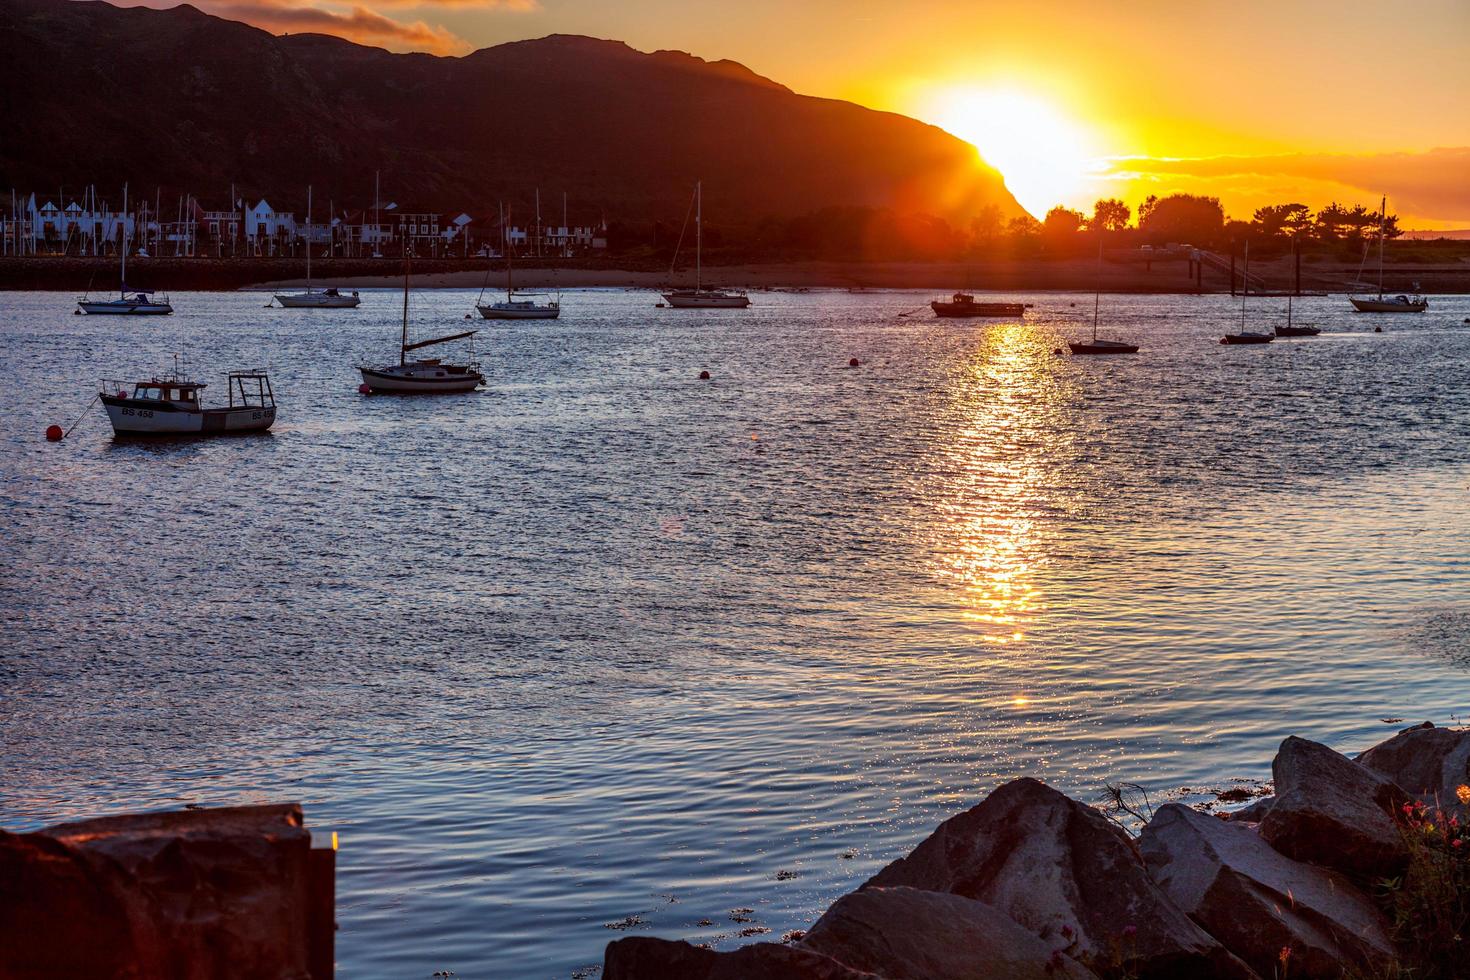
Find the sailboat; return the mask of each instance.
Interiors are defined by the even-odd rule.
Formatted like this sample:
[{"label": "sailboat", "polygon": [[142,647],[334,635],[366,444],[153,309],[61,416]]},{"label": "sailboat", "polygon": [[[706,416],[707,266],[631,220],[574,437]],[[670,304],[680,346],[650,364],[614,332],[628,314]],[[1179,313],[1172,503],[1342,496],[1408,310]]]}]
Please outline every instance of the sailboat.
[{"label": "sailboat", "polygon": [[360,366],[365,393],[427,394],[468,392],[483,383],[484,379],[476,362],[460,365],[444,363],[441,359],[407,359],[407,353],[434,345],[473,337],[477,331],[472,330],[437,338],[410,343],[408,325],[410,264],[405,262],[402,327],[399,364],[375,368]]},{"label": "sailboat", "polygon": [[1428,300],[1417,294],[1411,297],[1403,294],[1385,298],[1383,290],[1384,256],[1384,243],[1386,235],[1386,195],[1382,199],[1378,243],[1378,257],[1379,273],[1377,298],[1371,299],[1362,299],[1350,296],[1350,301],[1357,311],[1388,313],[1411,312],[1418,313],[1427,310]]},{"label": "sailboat", "polygon": [[[715,288],[703,289],[702,280],[702,181],[698,181],[695,188],[696,220],[696,281],[694,289],[674,289],[661,295],[672,308],[697,308],[701,309],[716,308],[747,308],[751,303],[745,292]],[[674,260],[677,261],[677,247]]]},{"label": "sailboat", "polygon": [[1132,354],[1138,352],[1139,347],[1122,341],[1099,339],[1097,334],[1099,317],[1102,251],[1102,241],[1100,236],[1097,265],[1097,283],[1095,291],[1094,314],[1092,329],[1092,336],[1090,342],[1069,342],[1068,346],[1074,355],[1093,355]]},{"label": "sailboat", "polygon": [[560,308],[559,301],[551,301],[541,305],[531,300],[515,300],[512,276],[512,258],[506,234],[506,215],[501,212],[502,248],[506,258],[506,297],[504,301],[486,304],[477,302],[477,309],[484,319],[511,320],[554,319],[559,317]]},{"label": "sailboat", "polygon": [[346,294],[333,287],[319,292],[312,288],[311,259],[311,232],[312,190],[309,185],[306,231],[306,274],[307,284],[305,292],[290,294],[276,294],[274,298],[284,308],[356,308],[360,302],[360,297],[356,291]]},{"label": "sailboat", "polygon": [[1277,338],[1316,336],[1320,334],[1321,329],[1310,325],[1292,325],[1292,300],[1288,295],[1287,312],[1287,321],[1285,325],[1278,325],[1273,329]]},{"label": "sailboat", "polygon": [[1266,344],[1275,339],[1275,334],[1258,331],[1249,331],[1245,329],[1246,313],[1246,300],[1249,294],[1249,241],[1245,246],[1245,261],[1241,302],[1241,328],[1237,333],[1231,334],[1227,333],[1221,340],[1220,344],[1233,345]]},{"label": "sailboat", "polygon": [[124,224],[124,234],[122,242],[119,298],[115,300],[92,301],[85,296],[77,301],[79,310],[88,314],[145,315],[165,315],[173,313],[173,309],[167,297],[155,300],[148,290],[130,290],[126,283],[126,260],[130,245],[130,237],[125,230],[128,212],[128,188],[125,183],[123,201],[122,220]]}]

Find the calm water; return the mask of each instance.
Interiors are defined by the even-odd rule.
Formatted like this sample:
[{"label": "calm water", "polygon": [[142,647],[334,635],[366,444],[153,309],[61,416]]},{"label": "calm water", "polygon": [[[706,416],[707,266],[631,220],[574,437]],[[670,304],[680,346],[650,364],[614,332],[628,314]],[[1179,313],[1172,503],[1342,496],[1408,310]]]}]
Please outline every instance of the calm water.
[{"label": "calm water", "polygon": [[[734,945],[742,928],[794,929],[1003,778],[1031,772],[1089,800],[1107,779],[1130,778],[1159,792],[1266,774],[1276,743],[1292,731],[1350,748],[1385,736],[1384,717],[1447,722],[1470,707],[1470,300],[1440,298],[1423,318],[1353,316],[1342,298],[1302,300],[1297,314],[1327,328],[1321,338],[1234,349],[1213,342],[1237,314],[1229,298],[1104,297],[1105,323],[1146,346],[1140,357],[1097,361],[1051,354],[1090,311],[1091,297],[1041,293],[1026,323],[935,323],[917,293],[758,294],[749,312],[655,310],[651,293],[568,293],[560,322],[481,328],[488,391],[425,401],[357,396],[356,358],[390,356],[398,296],[373,292],[358,312],[262,310],[262,294],[178,294],[171,319],[74,318],[69,295],[0,295],[0,531],[0,825],[15,829],[111,810],[301,799],[314,827],[341,831],[339,961],[345,977],[564,977],[599,962],[606,941],[640,931]],[[115,445],[99,408],[61,445],[42,441],[43,427],[77,417],[99,378],[153,374],[180,350],[217,393],[228,368],[268,363],[283,407],[272,435],[197,443]],[[460,329],[475,291],[416,295],[414,321],[422,333]]]}]

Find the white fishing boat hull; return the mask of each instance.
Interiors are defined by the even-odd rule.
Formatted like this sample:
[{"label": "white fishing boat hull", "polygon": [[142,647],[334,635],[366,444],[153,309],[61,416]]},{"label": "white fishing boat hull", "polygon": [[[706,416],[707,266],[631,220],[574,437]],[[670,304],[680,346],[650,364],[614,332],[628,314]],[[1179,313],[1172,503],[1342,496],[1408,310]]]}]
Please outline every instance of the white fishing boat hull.
[{"label": "white fishing boat hull", "polygon": [[78,306],[85,313],[91,315],[166,315],[173,313],[172,305],[166,302],[124,300],[114,300],[110,301],[79,301]]},{"label": "white fishing boat hull", "polygon": [[416,394],[459,393],[472,391],[485,380],[475,368],[421,363],[410,363],[405,365],[393,365],[380,368],[359,367],[364,382],[373,393]]},{"label": "white fishing boat hull", "polygon": [[329,295],[325,292],[313,292],[293,294],[276,294],[274,298],[283,308],[305,308],[322,309],[355,308],[361,303],[358,294],[347,294]]},{"label": "white fishing boat hull", "polygon": [[476,306],[483,319],[496,320],[538,320],[559,318],[559,305],[540,306],[530,303],[495,303]]},{"label": "white fishing boat hull", "polygon": [[1349,297],[1350,301],[1357,311],[1362,312],[1391,313],[1421,313],[1427,311],[1428,301],[1423,299],[1416,300],[1378,299],[1361,299],[1354,297]]},{"label": "white fishing boat hull", "polygon": [[152,400],[125,398],[103,395],[101,399],[116,435],[156,435],[161,436],[184,435],[217,435],[263,431],[269,429],[275,420],[276,410],[274,406],[263,406],[228,408],[182,409]]},{"label": "white fishing boat hull", "polygon": [[698,309],[746,309],[750,304],[749,298],[743,294],[708,291],[676,291],[661,295],[672,308]]}]

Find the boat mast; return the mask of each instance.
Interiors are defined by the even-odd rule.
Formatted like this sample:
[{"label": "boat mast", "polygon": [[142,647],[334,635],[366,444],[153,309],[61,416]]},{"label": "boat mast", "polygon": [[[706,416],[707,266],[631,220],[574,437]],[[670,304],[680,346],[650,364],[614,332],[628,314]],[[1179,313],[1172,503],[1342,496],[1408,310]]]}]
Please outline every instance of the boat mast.
[{"label": "boat mast", "polygon": [[312,186],[308,185],[308,206],[306,228],[306,263],[307,293],[311,293],[311,236],[312,226],[311,222],[312,206]]},{"label": "boat mast", "polygon": [[1101,267],[1103,248],[1101,233],[1099,233],[1099,242],[1096,269],[1096,281],[1092,341],[1096,345],[1099,314],[1101,275]]},{"label": "boat mast", "polygon": [[506,298],[507,304],[513,300],[513,287],[511,257],[510,244],[508,234],[506,212],[502,202],[500,208],[500,220],[502,231],[502,248],[506,258],[506,271],[507,275]]},{"label": "boat mast", "polygon": [[406,352],[408,348],[408,319],[409,297],[409,271],[411,267],[411,260],[405,256],[405,269],[403,301],[402,335],[400,353],[400,366],[404,366],[406,362]]},{"label": "boat mast", "polygon": [[128,204],[128,186],[125,182],[122,216],[122,229],[124,233],[122,237],[120,284],[120,299],[126,299],[126,260],[128,248],[127,220]]},{"label": "boat mast", "polygon": [[697,181],[696,188],[696,292],[700,292],[702,288],[702,181]]},{"label": "boat mast", "polygon": [[1378,255],[1379,267],[1378,299],[1381,301],[1383,297],[1384,247],[1386,223],[1386,195],[1384,195],[1381,204],[1380,227]]},{"label": "boat mast", "polygon": [[1244,253],[1244,261],[1243,282],[1241,312],[1241,332],[1245,333],[1246,317],[1246,299],[1248,295],[1249,281],[1249,243],[1247,239],[1245,244]]}]

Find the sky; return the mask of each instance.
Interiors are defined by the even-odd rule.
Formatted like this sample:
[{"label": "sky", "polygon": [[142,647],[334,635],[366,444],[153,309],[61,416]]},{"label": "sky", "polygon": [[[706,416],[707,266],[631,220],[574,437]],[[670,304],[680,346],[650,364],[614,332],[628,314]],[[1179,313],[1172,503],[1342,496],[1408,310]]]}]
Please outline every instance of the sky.
[{"label": "sky", "polygon": [[709,59],[735,60],[803,94],[842,99],[932,122],[975,144],[1000,171],[1021,203],[1039,217],[1054,203],[1085,210],[1099,197],[1120,197],[1134,208],[1147,195],[1181,191],[1218,195],[1230,215],[1244,218],[1264,203],[1304,202],[1315,209],[1332,201],[1375,206],[1383,193],[1406,228],[1470,228],[1470,0],[1333,0],[1189,0],[1035,0],[1005,3],[941,0],[400,0],[367,4],[337,0],[193,0],[202,9],[280,32],[321,31],[396,50],[457,54],[511,40],[568,32],[621,40],[640,50],[678,49]]}]

